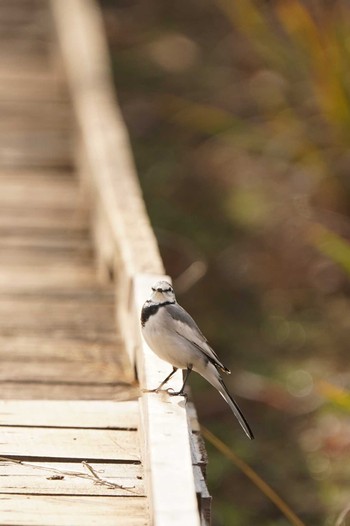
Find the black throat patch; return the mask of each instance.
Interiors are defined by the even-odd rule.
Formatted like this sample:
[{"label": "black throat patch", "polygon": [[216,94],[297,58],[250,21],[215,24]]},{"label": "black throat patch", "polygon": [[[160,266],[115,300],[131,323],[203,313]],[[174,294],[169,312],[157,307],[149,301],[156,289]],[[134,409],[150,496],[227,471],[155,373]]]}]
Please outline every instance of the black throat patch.
[{"label": "black throat patch", "polygon": [[150,317],[158,312],[159,308],[168,305],[175,304],[175,301],[168,301],[164,302],[155,304],[148,304],[148,302],[145,303],[142,309],[141,314],[141,323],[142,327],[144,327],[146,322],[147,322]]}]

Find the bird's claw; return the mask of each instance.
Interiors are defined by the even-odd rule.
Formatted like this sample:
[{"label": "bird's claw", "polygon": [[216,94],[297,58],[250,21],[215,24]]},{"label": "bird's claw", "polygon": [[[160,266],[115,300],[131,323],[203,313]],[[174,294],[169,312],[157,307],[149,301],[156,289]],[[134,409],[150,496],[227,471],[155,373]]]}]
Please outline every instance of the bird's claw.
[{"label": "bird's claw", "polygon": [[182,391],[175,392],[173,388],[169,388],[165,391],[171,396],[183,396],[187,401],[188,395]]},{"label": "bird's claw", "polygon": [[181,391],[182,390],[176,392],[173,388],[169,388],[164,390],[157,388],[153,389],[142,389],[142,393],[154,393],[165,392],[169,394],[169,396],[183,396],[187,401],[188,396],[185,392]]}]

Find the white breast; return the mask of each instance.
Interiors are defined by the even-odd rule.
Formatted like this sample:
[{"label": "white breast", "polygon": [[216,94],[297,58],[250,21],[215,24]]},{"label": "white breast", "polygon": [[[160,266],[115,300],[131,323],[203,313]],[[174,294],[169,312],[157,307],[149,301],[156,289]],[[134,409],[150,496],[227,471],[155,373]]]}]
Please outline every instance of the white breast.
[{"label": "white breast", "polygon": [[170,316],[164,308],[160,307],[156,314],[150,316],[142,330],[144,338],[151,349],[162,359],[166,361],[175,367],[185,369],[191,364],[191,348],[176,332],[175,322]]}]

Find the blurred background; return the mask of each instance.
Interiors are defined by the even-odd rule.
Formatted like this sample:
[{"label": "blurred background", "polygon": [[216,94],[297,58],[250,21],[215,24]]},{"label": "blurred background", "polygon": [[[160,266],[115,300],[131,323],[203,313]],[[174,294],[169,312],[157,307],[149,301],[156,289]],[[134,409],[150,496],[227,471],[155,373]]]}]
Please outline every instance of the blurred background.
[{"label": "blurred background", "polygon": [[[221,397],[197,375],[192,376],[192,391],[201,422],[220,437],[272,486],[308,526],[350,525],[349,501],[350,449],[350,375],[348,365],[350,330],[349,274],[350,270],[350,3],[339,0],[176,0],[102,0],[118,95],[129,131],[144,195],[168,274],[172,275],[180,303],[190,311],[226,365],[234,372],[226,383],[239,402],[257,437],[249,443]],[[209,462],[208,483],[214,499],[213,526],[283,526],[289,521],[237,468],[208,444]]]}]

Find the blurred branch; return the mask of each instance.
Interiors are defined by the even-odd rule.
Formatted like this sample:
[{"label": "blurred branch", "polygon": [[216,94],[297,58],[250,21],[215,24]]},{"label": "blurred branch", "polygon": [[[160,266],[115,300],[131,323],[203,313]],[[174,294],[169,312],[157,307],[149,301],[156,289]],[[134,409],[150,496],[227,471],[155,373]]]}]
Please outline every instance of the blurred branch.
[{"label": "blurred branch", "polygon": [[176,288],[177,292],[181,294],[186,292],[198,281],[206,274],[207,270],[207,264],[203,261],[194,261],[181,275],[176,278],[175,283]]},{"label": "blurred branch", "polygon": [[309,230],[309,238],[313,246],[317,248],[322,253],[339,265],[350,275],[350,246],[348,242],[336,234],[320,224],[314,223]]},{"label": "blurred branch", "polygon": [[350,511],[350,505],[348,505],[340,514],[336,521],[335,526],[342,526],[344,520]]},{"label": "blurred branch", "polygon": [[233,452],[229,447],[210,431],[205,427],[201,425],[201,432],[206,439],[219,451],[242,471],[265,496],[276,505],[276,506],[290,522],[294,526],[305,526],[305,524],[300,520],[289,506],[254,470],[244,461]]}]

